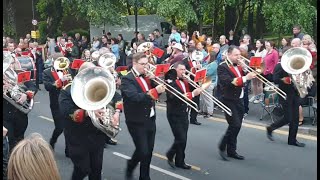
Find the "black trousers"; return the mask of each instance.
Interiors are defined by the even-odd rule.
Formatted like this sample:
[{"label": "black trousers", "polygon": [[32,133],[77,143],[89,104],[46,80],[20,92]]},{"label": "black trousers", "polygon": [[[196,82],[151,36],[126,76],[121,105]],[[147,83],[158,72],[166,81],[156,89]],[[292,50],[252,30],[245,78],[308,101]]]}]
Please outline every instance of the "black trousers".
[{"label": "black trousers", "polygon": [[148,121],[143,124],[139,124],[131,123],[126,122],[129,132],[132,138],[136,148],[132,156],[131,160],[128,161],[127,167],[128,171],[133,171],[139,162],[140,162],[140,175],[139,180],[150,180],[150,166],[155,139],[156,127],[155,121],[155,117],[153,117]]},{"label": "black trousers", "polygon": [[[54,143],[56,143],[59,136],[63,133],[64,127],[64,120],[63,116],[62,116],[58,106],[55,107],[51,106],[51,111],[54,122],[55,128],[52,134],[50,141]],[[67,150],[67,143],[65,143],[66,147]]]},{"label": "black trousers", "polygon": [[175,154],[175,164],[178,165],[183,165],[185,162],[185,152],[187,141],[187,136],[189,124],[187,115],[188,116],[187,112],[184,114],[172,114],[167,112],[167,118],[169,122],[172,132],[174,136],[174,141],[172,145],[166,154],[170,157],[174,157]]},{"label": "black trousers", "polygon": [[298,95],[292,94],[287,94],[287,100],[285,100],[281,97],[280,96],[279,102],[282,106],[283,112],[284,110],[284,115],[280,120],[276,121],[272,124],[269,126],[272,131],[277,129],[289,123],[289,130],[288,143],[295,143],[296,141],[296,136],[298,131],[299,121],[299,112],[300,98]]},{"label": "black trousers", "polygon": [[3,124],[8,130],[8,134],[7,134],[9,142],[9,148],[11,152],[12,150],[17,143],[21,140],[24,139],[24,135],[28,125],[28,115],[23,113],[19,111],[15,111],[17,112],[12,112],[4,114],[3,117],[4,119]]},{"label": "black trousers", "polygon": [[241,128],[244,112],[244,104],[243,99],[235,100],[228,100],[222,99],[222,101],[225,105],[231,109],[232,115],[233,116],[229,116],[226,112],[225,115],[226,119],[229,125],[224,136],[223,136],[219,146],[219,149],[223,151],[227,148],[227,152],[228,154],[232,154],[236,152],[237,146],[237,137]]},{"label": "black trousers", "polygon": [[79,139],[79,137],[73,137],[77,135],[71,135],[65,131],[66,138],[68,145],[68,149],[69,155],[74,165],[74,169],[72,175],[72,180],[81,180],[88,176],[89,176],[89,180],[102,180],[101,175],[103,159],[104,147],[104,135],[89,135],[85,137]]},{"label": "black trousers", "polygon": [[[192,108],[190,108],[190,122],[196,122],[197,120],[197,118],[198,112],[197,112]],[[199,108],[200,104],[200,95],[196,96],[191,100],[194,101],[197,105]]]}]

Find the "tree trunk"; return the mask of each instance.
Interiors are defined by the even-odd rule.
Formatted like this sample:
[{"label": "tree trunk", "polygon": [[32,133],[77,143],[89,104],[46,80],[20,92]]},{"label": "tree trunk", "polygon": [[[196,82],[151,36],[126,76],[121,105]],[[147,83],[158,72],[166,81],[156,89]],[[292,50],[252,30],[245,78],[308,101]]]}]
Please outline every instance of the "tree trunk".
[{"label": "tree trunk", "polygon": [[257,39],[261,39],[263,38],[264,22],[264,18],[262,13],[263,1],[265,0],[259,0],[257,5],[256,18],[256,29],[255,38]]},{"label": "tree trunk", "polygon": [[16,25],[15,12],[15,8],[13,6],[14,0],[9,0],[5,1],[7,2],[7,30],[6,35],[8,35],[12,38],[17,38],[15,37],[17,33],[16,32]]},{"label": "tree trunk", "polygon": [[248,33],[252,38],[252,42],[253,40],[255,36],[254,37],[253,24],[254,8],[254,2],[251,1],[253,0],[249,0],[249,4],[248,15]]},{"label": "tree trunk", "polygon": [[224,34],[229,34],[227,33],[231,30],[236,30],[235,28],[236,22],[236,18],[237,16],[236,11],[236,7],[226,5],[225,8],[225,16],[224,25],[225,23],[224,30]]},{"label": "tree trunk", "polygon": [[176,26],[176,19],[174,15],[171,16],[171,21],[174,26]]},{"label": "tree trunk", "polygon": [[132,15],[130,7],[129,0],[127,0],[126,3],[126,4],[128,15]]},{"label": "tree trunk", "polygon": [[53,0],[54,1],[50,1],[47,8],[47,16],[48,14],[47,21],[47,31],[49,35],[56,35],[58,29],[61,24],[63,16],[63,10],[62,3],[61,1],[57,1]]}]

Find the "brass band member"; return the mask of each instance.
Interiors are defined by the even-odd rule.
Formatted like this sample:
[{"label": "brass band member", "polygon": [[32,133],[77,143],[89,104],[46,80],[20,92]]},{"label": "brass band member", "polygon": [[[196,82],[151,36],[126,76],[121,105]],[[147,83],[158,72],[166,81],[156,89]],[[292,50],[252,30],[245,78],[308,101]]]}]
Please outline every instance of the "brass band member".
[{"label": "brass band member", "polygon": [[[16,144],[21,140],[24,138],[24,134],[27,128],[28,124],[28,114],[23,113],[12,104],[5,99],[3,99],[3,121],[4,125],[8,130],[9,150],[10,148],[10,152]],[[35,84],[34,81],[29,80],[31,81],[27,81],[19,83],[18,84],[19,87],[24,90],[25,93],[21,93],[21,98],[15,101],[19,104],[23,104],[28,100],[33,99],[34,95],[36,94],[38,89],[37,89]],[[3,85],[3,90],[4,92],[8,90],[8,88],[11,88],[9,84],[5,84],[5,81]],[[15,58],[13,58],[12,65],[11,63],[9,68],[13,71],[14,71]],[[11,75],[12,77],[13,75],[7,71],[3,73],[11,79]]]},{"label": "brass band member", "polygon": [[[43,80],[45,89],[49,92],[50,103],[50,107],[52,115],[54,122],[55,128],[50,139],[50,144],[53,150],[55,148],[55,144],[57,141],[58,137],[62,134],[64,127],[64,119],[60,111],[59,106],[58,97],[59,99],[60,90],[69,83],[70,79],[70,73],[68,76],[68,71],[66,70],[60,70],[56,67],[52,66],[52,67],[45,69],[43,73]],[[68,157],[67,143],[66,143],[65,152],[66,157]],[[59,58],[63,58],[65,57],[61,57]]]},{"label": "brass band member", "polygon": [[[63,115],[65,119],[65,125],[64,134],[68,145],[68,149],[69,155],[74,165],[74,168],[72,176],[72,180],[79,180],[83,179],[87,176],[89,176],[89,180],[101,180],[101,176],[103,157],[105,138],[106,135],[100,130],[93,125],[91,120],[87,113],[87,111],[78,107],[74,102],[72,98],[70,90],[72,85],[68,85],[60,91],[59,102],[60,111]],[[119,114],[121,110],[121,106],[117,103],[114,103],[115,111],[113,118],[113,122],[119,122]],[[85,62],[80,66],[79,72],[86,68],[92,67],[96,66],[89,62]],[[98,118],[104,117],[105,110],[99,109],[94,111],[95,116]],[[119,94],[116,93],[113,98],[113,102],[118,102]],[[116,108],[115,104],[119,105]]]},{"label": "brass band member", "polygon": [[299,114],[300,96],[291,79],[287,72],[282,68],[281,63],[278,63],[275,67],[273,77],[275,84],[279,84],[279,88],[284,91],[287,95],[287,100],[283,99],[280,95],[279,103],[281,104],[284,115],[281,119],[273,123],[269,126],[268,125],[266,129],[267,131],[267,136],[269,140],[274,141],[272,134],[273,131],[289,123],[289,129],[288,144],[291,145],[300,147],[304,147],[306,145],[303,143],[298,142],[296,138],[298,130],[299,122]]},{"label": "brass band member", "polygon": [[236,151],[237,147],[237,137],[239,132],[241,128],[242,122],[244,115],[244,99],[243,101],[244,93],[244,85],[247,80],[251,80],[255,77],[255,73],[251,72],[245,75],[242,67],[238,65],[238,61],[241,56],[240,49],[234,46],[230,46],[227,51],[227,59],[218,66],[218,82],[220,85],[222,96],[222,103],[231,109],[232,115],[233,116],[229,116],[226,112],[225,115],[226,119],[229,124],[225,134],[222,139],[219,145],[220,155],[224,160],[228,160],[225,153],[226,150],[228,156],[236,159],[243,160],[244,156],[239,155]]},{"label": "brass band member", "polygon": [[120,87],[123,100],[124,112],[127,126],[136,148],[131,159],[127,161],[126,176],[127,179],[131,179],[134,170],[140,161],[140,180],[150,180],[150,166],[154,144],[156,129],[155,118],[156,120],[155,106],[155,102],[158,98],[160,93],[165,91],[164,85],[156,85],[158,86],[151,85],[151,82],[149,78],[145,77],[145,69],[148,64],[148,58],[143,52],[139,52],[133,55],[133,66],[131,70],[127,75],[122,77],[122,82]]},{"label": "brass band member", "polygon": [[[190,170],[191,166],[185,163],[185,152],[187,141],[187,134],[189,125],[188,116],[188,109],[187,104],[182,101],[172,94],[167,91],[167,118],[169,122],[172,132],[174,136],[174,141],[172,145],[168,151],[166,155],[168,159],[168,162],[170,166],[174,167],[173,159],[175,156],[175,166],[181,168]],[[177,62],[174,66],[177,73],[177,79],[174,79],[168,84],[183,94],[185,94],[185,98],[191,99],[200,94],[202,90],[201,88],[194,89],[193,91],[190,91],[188,82],[183,78],[183,74],[186,72],[186,68],[183,62]]]}]

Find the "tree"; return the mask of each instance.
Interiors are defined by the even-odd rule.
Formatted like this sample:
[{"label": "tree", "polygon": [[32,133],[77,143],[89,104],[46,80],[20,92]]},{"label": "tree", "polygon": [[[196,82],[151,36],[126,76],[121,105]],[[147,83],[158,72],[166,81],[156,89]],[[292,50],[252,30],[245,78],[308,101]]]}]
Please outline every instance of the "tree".
[{"label": "tree", "polygon": [[313,25],[317,10],[316,7],[311,5],[309,0],[284,0],[280,1],[274,0],[270,0],[263,5],[263,14],[266,20],[266,26],[268,31],[279,34],[279,36],[283,34],[292,34],[292,29],[293,25],[298,24],[303,27],[303,32],[311,34],[313,31]]},{"label": "tree", "polygon": [[118,1],[110,0],[65,0],[64,3],[64,7],[68,7],[68,9],[66,9],[66,13],[69,14],[73,15],[78,18],[82,18],[94,25],[100,25],[106,22],[111,25],[120,24],[124,23],[124,20],[123,15],[127,15],[128,11],[127,3],[130,3],[131,0],[116,0]]},{"label": "tree", "polygon": [[60,27],[63,16],[63,10],[62,1],[60,0],[39,0],[39,1],[36,6],[37,10],[40,14],[40,17],[46,20],[46,23],[47,27],[45,33],[46,31],[46,35],[50,35],[51,36],[55,35],[59,27]]},{"label": "tree", "polygon": [[15,9],[13,5],[14,1],[12,0],[5,0],[6,5],[6,10],[3,12],[6,12],[6,17],[4,25],[3,30],[5,34],[6,35],[11,37],[12,38],[16,38],[16,24],[15,13]]}]

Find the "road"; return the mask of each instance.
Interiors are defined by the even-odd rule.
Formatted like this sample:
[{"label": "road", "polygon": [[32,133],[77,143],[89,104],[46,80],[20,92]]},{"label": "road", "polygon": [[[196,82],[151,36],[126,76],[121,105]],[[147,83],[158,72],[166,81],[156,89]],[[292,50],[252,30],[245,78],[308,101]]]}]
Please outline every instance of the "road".
[{"label": "road", "polygon": [[[186,180],[190,179],[197,180],[230,180],[234,179],[241,180],[257,179],[264,180],[299,180],[303,179],[312,180],[317,178],[317,143],[316,139],[306,135],[299,136],[298,140],[302,142],[306,143],[306,147],[302,148],[287,145],[287,135],[281,131],[274,133],[275,142],[268,141],[264,127],[252,125],[244,124],[238,136],[238,153],[246,157],[246,159],[242,161],[234,159],[227,161],[222,161],[219,155],[217,146],[221,137],[224,133],[227,127],[227,123],[224,119],[215,117],[207,119],[199,117],[198,121],[203,122],[201,126],[189,125],[188,139],[186,151],[186,163],[192,165],[192,170],[174,169],[169,166],[166,161],[165,154],[173,141],[173,136],[166,117],[166,108],[162,106],[157,106],[157,130],[153,157],[151,164],[151,178],[154,180],[173,180],[177,179]],[[114,146],[109,145],[104,151],[103,170],[103,179],[112,180],[123,180],[126,163],[125,159],[131,156],[134,150],[134,145],[124,122],[124,116],[122,113],[121,118],[121,124],[122,130],[116,138],[118,141],[118,145]],[[29,123],[26,135],[35,132],[39,132],[48,142],[53,131],[54,127],[49,106],[49,100],[48,93],[43,89],[36,94],[34,109],[29,114]],[[63,180],[67,180],[71,178],[73,167],[71,160],[65,157],[64,152],[64,137],[62,134],[59,138],[55,148],[55,157]],[[134,173],[135,179],[139,179],[139,166]]]}]

